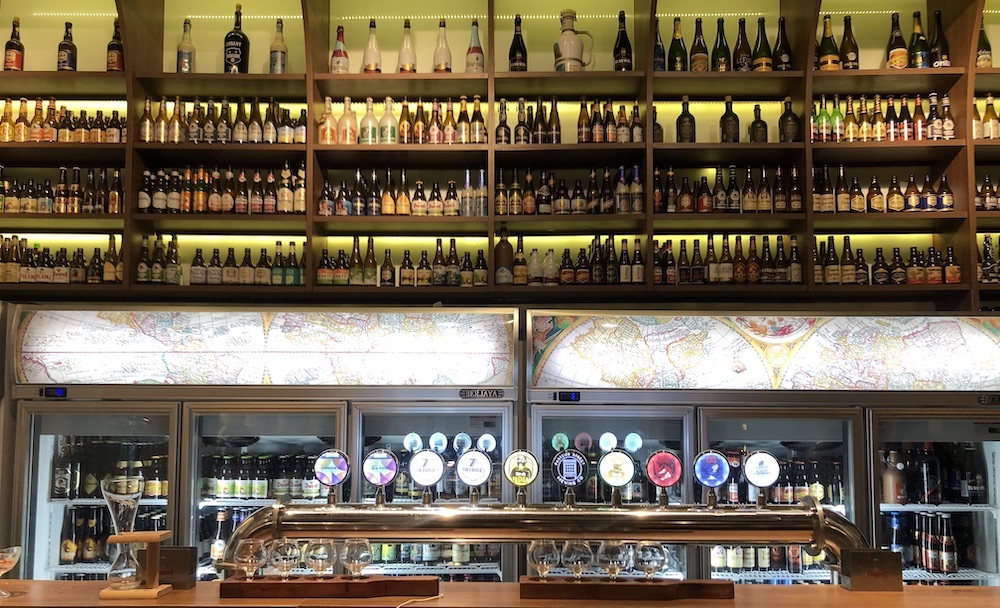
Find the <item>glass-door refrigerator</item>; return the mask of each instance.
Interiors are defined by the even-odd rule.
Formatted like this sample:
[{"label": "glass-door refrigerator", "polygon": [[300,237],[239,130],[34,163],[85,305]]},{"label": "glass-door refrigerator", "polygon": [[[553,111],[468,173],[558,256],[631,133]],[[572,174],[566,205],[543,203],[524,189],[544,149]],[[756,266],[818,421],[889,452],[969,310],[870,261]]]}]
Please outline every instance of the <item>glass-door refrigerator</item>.
[{"label": "glass-door refrigerator", "polygon": [[[504,479],[502,468],[504,458],[514,447],[514,407],[511,401],[474,401],[467,403],[429,402],[356,402],[351,404],[353,444],[351,448],[352,469],[358,471],[366,454],[377,449],[390,450],[398,457],[398,472],[391,486],[385,488],[386,501],[394,504],[421,503],[424,488],[416,484],[407,474],[410,457],[428,448],[439,453],[445,462],[444,474],[438,483],[429,489],[435,503],[468,503],[471,491],[456,474],[454,465],[462,454],[472,448],[489,454],[493,469],[488,481],[478,488],[481,504],[511,502],[513,493]],[[435,575],[449,582],[489,582],[517,580],[512,547],[501,543],[463,542],[459,539],[442,538],[424,542],[387,541],[373,545],[373,563],[364,572],[393,575]],[[375,502],[376,488],[361,475],[353,475],[357,502]]]},{"label": "glass-door refrigerator", "polygon": [[873,507],[878,516],[874,518],[874,538],[878,545],[900,553],[903,561],[905,584],[1000,585],[1000,544],[998,538],[1000,503],[998,472],[1000,465],[1000,415],[997,411],[914,409],[873,409],[869,411],[869,423],[872,435],[871,468]]},{"label": "glass-door refrigerator", "polygon": [[346,449],[346,402],[270,402],[226,401],[220,402],[184,403],[182,428],[183,446],[181,499],[185,509],[184,515],[186,542],[198,549],[198,576],[201,581],[219,577],[213,563],[220,559],[233,530],[250,514],[281,499],[297,503],[325,503],[327,499],[326,487],[319,484],[313,473],[314,458],[321,452],[332,447]]},{"label": "glass-door refrigerator", "polygon": [[143,477],[144,488],[135,525],[137,531],[175,529],[175,464],[178,403],[126,402],[101,402],[47,403],[20,401],[18,407],[18,429],[16,442],[19,516],[15,529],[20,531],[25,557],[19,565],[23,578],[47,580],[102,580],[106,578],[115,549],[106,542],[113,530],[100,485],[101,481],[117,476]]},{"label": "glass-door refrigerator", "polygon": [[[700,447],[725,453],[730,465],[730,478],[716,491],[719,505],[755,507],[762,493],[767,504],[798,504],[803,497],[811,497],[824,508],[836,511],[865,529],[868,518],[868,505],[864,498],[865,477],[864,420],[861,408],[814,405],[810,407],[790,406],[767,407],[748,404],[740,407],[712,406],[699,407]],[[740,546],[736,545],[717,545],[703,548],[703,567],[707,566],[712,578],[764,584],[828,583],[834,582],[822,553],[814,556],[801,545]],[[777,458],[780,466],[778,481],[769,488],[758,488],[747,481],[744,464],[748,456],[763,450]],[[705,488],[697,487],[695,491],[704,505]]]},{"label": "glass-door refrigerator", "polygon": [[[579,504],[603,504],[611,501],[612,489],[598,477],[598,460],[610,450],[621,450],[631,455],[635,464],[635,477],[620,489],[623,504],[658,504],[657,488],[646,475],[646,464],[650,456],[661,451],[669,451],[684,463],[683,472],[690,470],[694,440],[694,409],[690,407],[646,404],[626,404],[613,402],[595,403],[586,396],[587,402],[530,403],[529,443],[531,452],[538,458],[540,470],[539,479],[532,487],[532,502],[556,503],[563,501],[565,490],[556,480],[552,465],[553,459],[560,451],[571,449],[580,451],[589,462],[584,482],[574,489],[574,500]],[[667,545],[667,565],[659,576],[681,580],[686,576],[689,551],[682,545]],[[681,481],[665,489],[671,504],[690,502],[692,497],[682,473]],[[581,399],[581,392],[557,392],[551,394],[557,398]],[[629,578],[641,578],[646,575],[633,569],[618,575]],[[595,567],[586,572],[585,576],[598,577],[607,576]],[[552,572],[559,576],[572,576],[568,569],[560,568]],[[594,547],[601,539],[593,538]]]}]

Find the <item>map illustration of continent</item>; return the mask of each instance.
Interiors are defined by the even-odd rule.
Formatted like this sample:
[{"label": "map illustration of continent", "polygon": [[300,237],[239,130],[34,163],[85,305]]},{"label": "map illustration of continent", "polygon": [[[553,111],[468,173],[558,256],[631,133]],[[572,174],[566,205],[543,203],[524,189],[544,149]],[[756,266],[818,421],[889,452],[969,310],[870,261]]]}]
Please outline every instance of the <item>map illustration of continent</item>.
[{"label": "map illustration of continent", "polygon": [[417,312],[86,310],[31,310],[21,313],[16,335],[18,382],[30,384],[317,385],[385,386],[512,385],[516,312]]},{"label": "map illustration of continent", "polygon": [[532,341],[532,387],[655,389],[828,390],[911,391],[974,391],[1000,390],[1000,319],[972,317],[779,317],[668,315],[565,315],[542,313],[531,315]]}]

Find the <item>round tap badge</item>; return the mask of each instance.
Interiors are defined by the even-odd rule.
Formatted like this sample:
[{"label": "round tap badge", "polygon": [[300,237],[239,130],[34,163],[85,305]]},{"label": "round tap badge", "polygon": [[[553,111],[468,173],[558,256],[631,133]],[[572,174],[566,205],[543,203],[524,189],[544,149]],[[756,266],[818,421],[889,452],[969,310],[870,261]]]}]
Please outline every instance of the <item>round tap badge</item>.
[{"label": "round tap badge", "polygon": [[429,447],[440,454],[446,450],[448,445],[447,438],[442,432],[434,432],[429,439]]},{"label": "round tap badge", "polygon": [[445,467],[445,462],[441,455],[433,449],[424,449],[412,455],[409,464],[409,474],[414,483],[423,487],[435,486],[441,479],[444,473]]},{"label": "round tap badge", "polygon": [[557,452],[559,452],[569,448],[569,440],[568,436],[564,433],[559,432],[554,435],[551,440],[551,445],[553,449]]},{"label": "round tap badge", "polygon": [[660,450],[651,454],[646,461],[645,469],[648,478],[655,485],[662,488],[668,488],[678,483],[681,479],[683,469],[681,461],[674,453],[667,450]]},{"label": "round tap badge", "polygon": [[748,481],[758,488],[766,488],[771,486],[778,480],[779,474],[779,464],[776,458],[768,452],[764,451],[756,451],[751,453],[746,457],[744,465],[744,473]]},{"label": "round tap badge", "polygon": [[610,432],[605,432],[600,436],[598,444],[601,450],[605,452],[610,452],[616,448],[618,441],[616,435]]},{"label": "round tap badge", "polygon": [[495,450],[497,446],[497,440],[492,434],[486,433],[478,438],[476,444],[478,449],[484,452],[491,452]]},{"label": "round tap badge", "polygon": [[473,443],[471,438],[467,433],[461,432],[455,436],[453,443],[453,447],[456,453],[460,455],[472,448]]},{"label": "round tap badge", "polygon": [[613,450],[604,454],[598,462],[598,471],[601,479],[611,487],[621,487],[631,483],[635,475],[635,464],[630,455],[623,451],[619,450]]},{"label": "round tap badge", "polygon": [[415,432],[410,432],[404,438],[402,444],[405,449],[411,453],[415,453],[423,448],[423,442],[420,436]]},{"label": "round tap badge", "polygon": [[715,450],[707,450],[702,452],[695,458],[694,467],[695,476],[699,483],[710,488],[715,488],[724,485],[729,478],[730,470],[728,460],[724,454]]},{"label": "round tap badge", "polygon": [[470,487],[475,487],[480,486],[488,481],[492,472],[492,461],[486,453],[478,450],[466,450],[459,458],[456,464],[456,474],[459,480]]},{"label": "round tap badge", "polygon": [[329,487],[333,487],[342,484],[350,472],[350,465],[348,457],[341,450],[331,449],[323,452],[318,456],[314,464],[314,473],[317,480],[322,484]]},{"label": "round tap badge", "polygon": [[390,451],[383,449],[374,449],[365,458],[363,462],[363,473],[368,482],[376,486],[384,486],[392,483],[398,471],[398,461],[396,456]]},{"label": "round tap badge", "polygon": [[557,482],[563,486],[572,488],[583,484],[588,475],[589,463],[585,455],[580,451],[569,449],[558,453],[553,459],[552,464],[552,469],[553,475]]},{"label": "round tap badge", "polygon": [[593,447],[593,440],[592,436],[585,432],[582,432],[576,436],[574,440],[574,447],[581,452],[587,452]]},{"label": "round tap badge", "polygon": [[642,447],[643,443],[641,436],[638,433],[632,432],[626,435],[624,439],[624,447],[630,452],[635,453]]},{"label": "round tap badge", "polygon": [[538,463],[534,455],[525,450],[515,450],[508,455],[504,462],[504,473],[507,480],[513,485],[517,487],[525,487],[531,484],[537,477],[539,468]]}]

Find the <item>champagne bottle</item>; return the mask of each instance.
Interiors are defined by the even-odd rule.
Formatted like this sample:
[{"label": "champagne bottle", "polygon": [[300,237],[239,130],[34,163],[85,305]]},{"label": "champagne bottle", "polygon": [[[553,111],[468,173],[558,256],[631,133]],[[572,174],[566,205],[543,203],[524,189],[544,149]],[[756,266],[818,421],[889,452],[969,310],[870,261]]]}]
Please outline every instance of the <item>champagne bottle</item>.
[{"label": "champagne bottle", "polygon": [[477,20],[472,21],[469,46],[466,53],[466,73],[483,73],[485,70],[485,58],[479,37],[478,24]]},{"label": "champagne bottle", "polygon": [[951,67],[949,46],[942,23],[942,15],[940,10],[935,10],[935,23],[934,30],[930,44],[930,67]]},{"label": "champagne bottle", "polygon": [[695,20],[695,35],[692,43],[690,55],[690,71],[695,72],[708,72],[710,67],[709,54],[707,44],[703,34],[701,17]]},{"label": "champagne bottle", "polygon": [[721,72],[731,71],[732,67],[732,57],[728,43],[726,39],[724,27],[724,19],[720,17],[717,22],[717,37],[712,51],[711,60],[711,67],[712,71]]},{"label": "champagne bottle", "polygon": [[433,69],[434,73],[448,73],[452,72],[452,55],[448,44],[446,30],[446,22],[442,19],[439,23],[439,29],[437,45],[434,52],[433,61]]},{"label": "champagne bottle", "polygon": [[913,28],[908,49],[909,63],[909,68],[927,68],[931,67],[930,56],[930,46],[922,28],[921,17],[920,11],[913,12]]},{"label": "champagne bottle", "polygon": [[[747,39],[745,19],[741,18],[739,20],[737,41],[732,54],[732,65],[734,71],[743,72],[747,72],[752,70],[754,53],[752,53]],[[768,58],[770,54],[768,51]]]},{"label": "champagne bottle", "polygon": [[778,22],[778,32],[772,57],[773,65],[773,69],[777,71],[789,71],[793,69],[793,65],[790,45],[788,41],[788,36],[786,32],[785,17],[779,17]]},{"label": "champagne bottle", "polygon": [[842,66],[841,63],[841,54],[838,50],[833,35],[832,24],[830,15],[825,15],[823,19],[823,35],[818,47],[819,65],[819,70],[840,70]]},{"label": "champagne bottle", "polygon": [[906,68],[909,64],[909,56],[906,44],[902,36],[898,12],[893,12],[891,19],[891,29],[889,38],[886,49],[886,68],[901,69]]},{"label": "champagne bottle", "polygon": [[404,19],[404,26],[403,42],[398,55],[397,70],[400,73],[414,73],[417,71],[416,66],[416,54],[412,46],[411,33],[411,25],[409,19]]},{"label": "champagne bottle", "polygon": [[661,37],[659,23],[659,17],[656,17],[655,22],[655,39],[653,51],[653,71],[666,71],[666,50]]},{"label": "champagne bottle", "polygon": [[521,30],[522,24],[522,19],[520,14],[516,14],[514,21],[514,33],[509,52],[509,71],[513,72],[522,71],[527,71],[527,51]]},{"label": "champagne bottle", "polygon": [[991,46],[985,31],[983,22],[981,22],[981,26],[979,34],[977,46],[976,63],[976,68],[992,68],[992,57]]},{"label": "champagne bottle", "polygon": [[632,71],[633,67],[633,62],[632,47],[628,35],[626,27],[626,16],[625,11],[619,11],[618,20],[619,24],[618,31],[613,51],[614,63],[614,71]]},{"label": "champagne bottle", "polygon": [[382,59],[376,36],[376,24],[374,19],[370,20],[368,42],[362,58],[362,73],[381,73],[381,67]]},{"label": "champagne bottle", "polygon": [[683,37],[681,26],[681,19],[677,16],[674,20],[673,38],[667,54],[666,63],[668,71],[688,71],[688,54]]},{"label": "champagne bottle", "polygon": [[349,73],[349,57],[346,48],[344,37],[344,26],[337,26],[335,45],[330,57],[329,68],[330,73],[341,74]]},{"label": "champagne bottle", "polygon": [[191,19],[184,19],[184,32],[181,36],[181,40],[177,45],[177,74],[194,74],[194,45],[191,41]]},{"label": "champagne bottle", "polygon": [[772,50],[768,41],[765,26],[765,17],[759,17],[758,24],[757,37],[752,57],[752,70],[756,72],[769,72],[773,70]]},{"label": "champagne bottle", "polygon": [[229,73],[240,73],[245,74],[249,72],[250,54],[250,42],[248,37],[243,33],[241,25],[242,15],[242,5],[237,3],[234,20],[234,28],[224,37],[224,72]]},{"label": "champagne bottle", "polygon": [[844,16],[844,32],[840,47],[839,55],[841,63],[841,68],[847,70],[854,70],[859,69],[859,49],[853,33],[851,15]]}]

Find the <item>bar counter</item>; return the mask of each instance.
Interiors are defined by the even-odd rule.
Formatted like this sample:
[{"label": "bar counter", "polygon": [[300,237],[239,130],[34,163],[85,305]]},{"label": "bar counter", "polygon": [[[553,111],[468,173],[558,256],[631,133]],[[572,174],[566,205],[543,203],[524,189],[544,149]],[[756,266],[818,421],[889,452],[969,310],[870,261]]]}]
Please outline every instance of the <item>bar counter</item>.
[{"label": "bar counter", "polygon": [[[1000,605],[1000,587],[909,586],[901,593],[852,592],[829,585],[774,586],[760,585],[737,585],[735,600],[681,600],[674,602],[630,603],[630,608],[678,608],[682,606],[760,608],[844,607],[859,608],[939,608],[946,605],[964,608],[995,608]],[[12,598],[0,599],[0,608],[80,608],[160,606],[174,608],[201,608],[234,607],[249,608],[334,607],[395,608],[410,598],[395,597],[356,599],[221,599],[214,583],[199,583],[194,589],[173,592],[162,598],[148,601],[126,600],[103,601],[98,599],[98,592],[107,584],[102,582],[74,582],[1,580],[0,588],[13,594]],[[553,608],[562,606],[577,608],[606,608],[609,602],[572,600],[520,600],[517,585],[512,583],[441,583],[442,598],[409,604],[421,608]]]}]

